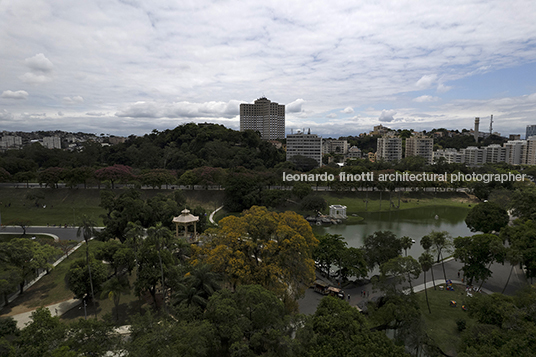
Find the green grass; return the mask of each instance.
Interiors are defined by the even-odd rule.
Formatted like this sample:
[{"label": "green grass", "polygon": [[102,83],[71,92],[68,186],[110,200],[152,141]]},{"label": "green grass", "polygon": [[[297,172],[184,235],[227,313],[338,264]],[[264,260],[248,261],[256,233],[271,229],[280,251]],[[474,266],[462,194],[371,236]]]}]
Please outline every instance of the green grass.
[{"label": "green grass", "polygon": [[[68,300],[74,297],[73,292],[68,289],[66,284],[65,277],[72,262],[77,259],[85,257],[85,247],[83,244],[79,249],[57,266],[47,275],[42,278],[35,284],[7,306],[2,309],[2,314],[7,314],[11,315],[35,309],[41,306],[46,306]],[[90,252],[95,251],[103,242],[92,240],[89,245]]]},{"label": "green grass", "polygon": [[[476,322],[474,319],[470,318],[468,313],[462,310],[462,305],[470,298],[465,296],[465,286],[455,285],[455,291],[438,290],[434,290],[431,283],[428,289],[428,296],[432,313],[430,314],[428,310],[424,291],[417,294],[422,315],[425,321],[427,333],[444,352],[450,355],[455,355],[456,347],[460,342],[462,333],[457,330],[456,320],[461,319],[465,319],[467,329],[470,329]],[[450,301],[454,299],[457,303],[457,307],[450,307]]]},{"label": "green grass", "polygon": [[[10,221],[21,220],[29,221],[32,226],[40,225],[44,226],[48,224],[62,225],[67,224],[71,225],[79,220],[80,216],[84,214],[96,222],[98,226],[102,225],[102,220],[99,215],[104,214],[105,210],[99,206],[100,202],[100,194],[99,190],[91,189],[86,190],[80,189],[26,189],[0,188],[2,223],[8,225]],[[11,204],[10,207],[5,207],[6,204]],[[35,206],[37,201],[39,207]],[[46,208],[42,207],[46,204]]]},{"label": "green grass", "polygon": [[[3,225],[18,220],[29,221],[31,226],[60,225],[77,223],[82,215],[86,215],[100,226],[104,224],[100,216],[107,212],[100,206],[100,190],[96,189],[30,189],[0,188],[0,211]],[[200,206],[210,211],[220,206],[223,199],[223,191],[189,190],[183,191],[183,193],[189,206],[193,207]],[[174,190],[156,190],[141,190],[142,198],[150,198],[160,193],[169,194]],[[116,193],[122,192],[119,188]]]}]

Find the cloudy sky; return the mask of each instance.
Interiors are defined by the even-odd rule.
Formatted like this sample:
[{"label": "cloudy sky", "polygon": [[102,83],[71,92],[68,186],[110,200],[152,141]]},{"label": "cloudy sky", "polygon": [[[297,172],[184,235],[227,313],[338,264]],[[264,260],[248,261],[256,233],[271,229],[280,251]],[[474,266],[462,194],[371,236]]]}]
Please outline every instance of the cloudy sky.
[{"label": "cloudy sky", "polygon": [[0,131],[64,130],[123,135],[147,133],[154,129],[165,130],[187,122],[214,122],[235,129],[239,128],[239,103],[250,103],[263,96],[286,106],[287,134],[293,128],[308,128],[322,136],[357,135],[380,123],[393,128],[429,129],[443,127],[451,129],[471,128],[475,117],[481,117],[481,128],[489,129],[489,115],[494,114],[494,132],[524,134],[526,125],[536,123],[536,0],[369,1],[170,1],[104,0],[100,1],[22,0],[0,0]]}]

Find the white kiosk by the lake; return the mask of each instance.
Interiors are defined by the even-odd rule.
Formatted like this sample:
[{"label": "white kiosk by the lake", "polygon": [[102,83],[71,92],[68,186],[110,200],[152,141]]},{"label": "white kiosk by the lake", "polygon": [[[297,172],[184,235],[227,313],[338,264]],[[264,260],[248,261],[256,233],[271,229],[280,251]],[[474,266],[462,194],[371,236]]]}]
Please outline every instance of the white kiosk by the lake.
[{"label": "white kiosk by the lake", "polygon": [[342,205],[330,205],[329,207],[330,211],[329,216],[333,219],[347,219],[346,211],[347,207]]}]

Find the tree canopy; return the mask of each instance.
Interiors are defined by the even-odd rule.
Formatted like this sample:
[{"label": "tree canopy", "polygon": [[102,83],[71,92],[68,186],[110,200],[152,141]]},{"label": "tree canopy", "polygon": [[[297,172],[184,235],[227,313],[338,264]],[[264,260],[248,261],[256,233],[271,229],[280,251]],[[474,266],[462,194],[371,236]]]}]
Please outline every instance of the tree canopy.
[{"label": "tree canopy", "polygon": [[259,284],[272,291],[282,298],[296,299],[303,294],[305,288],[315,279],[312,252],[318,243],[312,232],[311,226],[304,218],[294,212],[277,213],[269,211],[264,207],[255,206],[238,217],[230,216],[220,220],[218,228],[207,232],[210,238],[201,247],[196,249],[195,254],[194,264],[200,261],[210,264],[215,271],[225,275],[227,279],[234,284]]},{"label": "tree canopy", "polygon": [[484,202],[473,207],[469,212],[465,220],[466,223],[472,232],[477,232],[490,233],[493,231],[499,232],[501,228],[507,225],[509,221],[509,217],[507,211],[494,203],[488,202]]}]

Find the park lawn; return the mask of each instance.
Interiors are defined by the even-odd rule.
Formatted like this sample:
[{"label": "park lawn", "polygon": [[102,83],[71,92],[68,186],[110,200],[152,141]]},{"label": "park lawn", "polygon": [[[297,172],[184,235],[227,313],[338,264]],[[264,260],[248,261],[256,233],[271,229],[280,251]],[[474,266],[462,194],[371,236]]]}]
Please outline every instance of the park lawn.
[{"label": "park lawn", "polygon": [[[69,189],[65,188],[55,189],[45,188],[41,189],[5,188],[0,188],[0,212],[3,224],[8,224],[12,221],[29,221],[30,226],[63,225],[77,225],[82,215],[86,215],[99,226],[103,226],[101,215],[106,214],[106,210],[100,207],[100,189]],[[224,191],[190,190],[183,190],[187,205],[194,208],[200,206],[209,211],[214,210],[222,204]],[[141,197],[145,199],[153,197],[158,194],[168,194],[174,192],[174,190],[149,189],[151,190],[141,190]],[[118,189],[113,192],[120,193],[123,189]]]},{"label": "park lawn", "polygon": [[[447,354],[452,356],[456,354],[456,348],[461,341],[462,333],[458,331],[456,321],[460,319],[466,320],[466,328],[469,329],[477,323],[476,320],[472,319],[467,312],[462,310],[462,306],[470,297],[465,297],[465,286],[459,285],[455,285],[455,291],[438,290],[434,290],[432,284],[427,284],[428,296],[432,313],[430,314],[427,307],[425,293],[424,291],[417,293],[420,309],[426,325],[426,330],[428,334],[439,347]],[[450,300],[455,300],[457,303],[457,307],[450,307]]]},{"label": "park lawn", "polygon": [[[46,306],[68,300],[74,297],[73,292],[67,287],[65,278],[71,264],[77,259],[85,257],[86,251],[84,243],[78,250],[73,253],[66,259],[52,270],[35,284],[12,302],[1,310],[2,315],[7,315],[9,316],[33,310],[41,306]],[[89,245],[90,252],[94,252],[103,242],[92,240]]]},{"label": "park lawn", "polygon": [[[20,220],[29,221],[31,226],[60,225],[75,225],[80,219],[81,215],[86,215],[91,219],[96,222],[98,226],[102,226],[102,219],[99,215],[107,213],[104,209],[99,207],[100,201],[100,190],[92,189],[28,189],[0,188],[1,203],[0,208],[2,216],[2,223],[7,225],[11,221]],[[42,207],[46,204],[46,208]]]},{"label": "park lawn", "polygon": [[[380,199],[380,192],[328,192],[330,193],[319,193],[326,201],[328,206],[336,204],[347,206],[347,215],[349,216],[354,213],[358,214],[361,212],[373,212],[395,210],[389,203],[389,192],[383,192],[381,202]],[[400,192],[400,210],[407,209],[430,206],[450,206],[464,208],[470,208],[479,202],[464,193],[446,192],[440,192],[434,193],[426,192]],[[391,199],[394,205],[398,205],[398,193],[391,193]],[[368,204],[364,201],[368,200]]]}]

